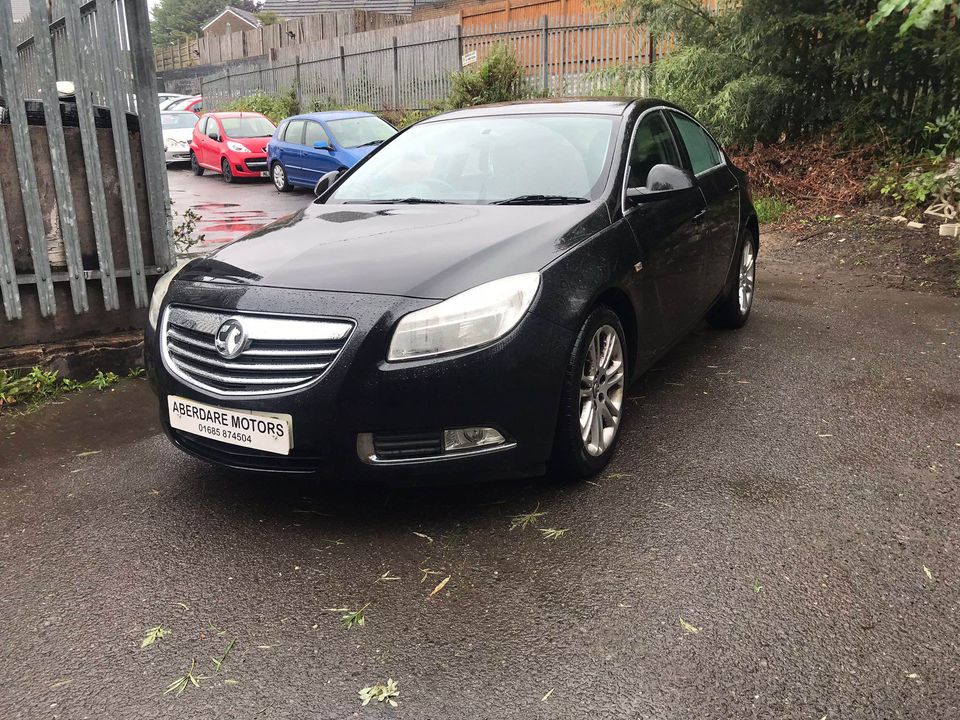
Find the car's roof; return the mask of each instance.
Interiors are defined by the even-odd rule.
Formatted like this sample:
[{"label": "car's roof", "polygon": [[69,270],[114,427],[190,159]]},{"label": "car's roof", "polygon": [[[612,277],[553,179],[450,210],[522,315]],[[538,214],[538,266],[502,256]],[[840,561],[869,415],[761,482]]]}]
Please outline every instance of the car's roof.
[{"label": "car's roof", "polygon": [[471,107],[449,112],[423,121],[480,116],[547,113],[556,114],[585,114],[622,115],[635,105],[643,108],[671,104],[652,98],[607,97],[585,97],[581,98],[556,98],[518,101]]},{"label": "car's roof", "polygon": [[171,115],[175,114],[188,115],[196,115],[192,111],[186,110],[169,109],[167,110],[160,110],[161,115]]},{"label": "car's roof", "polygon": [[321,121],[328,121],[340,119],[344,119],[371,116],[371,113],[360,111],[318,111],[320,112],[305,113],[293,116],[288,119],[309,119]]}]

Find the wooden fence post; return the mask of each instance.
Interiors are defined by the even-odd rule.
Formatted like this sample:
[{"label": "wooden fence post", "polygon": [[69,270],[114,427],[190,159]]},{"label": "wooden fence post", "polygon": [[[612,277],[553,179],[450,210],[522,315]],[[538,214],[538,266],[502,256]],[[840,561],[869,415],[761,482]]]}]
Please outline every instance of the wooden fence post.
[{"label": "wooden fence post", "polygon": [[549,88],[549,45],[548,22],[548,16],[543,14],[541,22],[541,55],[542,77],[542,89],[545,95]]}]

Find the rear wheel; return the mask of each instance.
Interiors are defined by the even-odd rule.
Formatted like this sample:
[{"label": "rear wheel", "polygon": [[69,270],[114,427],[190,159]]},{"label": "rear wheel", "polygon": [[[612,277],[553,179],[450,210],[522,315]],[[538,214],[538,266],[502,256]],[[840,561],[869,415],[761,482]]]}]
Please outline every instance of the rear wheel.
[{"label": "rear wheel", "polygon": [[599,473],[611,460],[620,437],[628,373],[625,335],[618,316],[607,306],[598,306],[585,321],[574,345],[564,382],[558,424],[550,466],[551,471],[558,475],[574,479],[582,479]]},{"label": "rear wheel", "polygon": [[731,269],[731,276],[728,280],[728,290],[726,295],[717,302],[707,315],[708,322],[715,327],[735,329],[744,326],[749,317],[755,293],[756,273],[756,261],[758,245],[757,239],[752,231],[746,231],[738,253],[738,259]]},{"label": "rear wheel", "polygon": [[191,169],[194,175],[198,176],[202,176],[204,173],[204,169],[199,163],[195,153],[191,151],[190,156]]},{"label": "rear wheel", "polygon": [[232,183],[234,179],[231,166],[229,162],[226,158],[222,158],[221,165],[222,176],[225,183]]},{"label": "rear wheel", "polygon": [[274,163],[271,172],[273,182],[278,192],[288,192],[291,188],[284,168],[281,163],[278,161]]}]

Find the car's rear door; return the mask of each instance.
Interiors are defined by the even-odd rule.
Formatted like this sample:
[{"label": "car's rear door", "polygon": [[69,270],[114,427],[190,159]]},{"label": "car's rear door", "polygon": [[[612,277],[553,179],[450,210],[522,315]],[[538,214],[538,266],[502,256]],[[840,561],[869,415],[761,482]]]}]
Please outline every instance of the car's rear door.
[{"label": "car's rear door", "polygon": [[[641,308],[641,332],[644,336],[644,350],[654,354],[688,330],[701,313],[698,297],[700,268],[704,245],[701,221],[706,207],[702,194],[698,188],[692,187],[651,197],[633,205],[624,207],[624,216],[634,234],[638,248],[632,292],[637,306]],[[661,110],[654,109],[643,114],[634,127],[626,171],[625,188],[645,188],[647,175],[654,165],[663,164],[681,167],[683,161],[671,129]]]},{"label": "car's rear door", "polygon": [[703,225],[705,236],[705,254],[703,258],[701,303],[705,308],[715,300],[721,291],[728,274],[737,239],[739,224],[739,192],[738,181],[727,165],[723,154],[718,145],[702,126],[686,114],[671,109],[668,114],[678,135],[678,139],[689,161],[689,168],[694,174],[708,206]]},{"label": "car's rear door", "polygon": [[305,176],[313,186],[324,173],[340,168],[340,162],[335,158],[330,150],[315,147],[319,145],[323,148],[331,147],[330,138],[321,124],[315,121],[307,121],[306,124],[303,145],[303,166]]}]

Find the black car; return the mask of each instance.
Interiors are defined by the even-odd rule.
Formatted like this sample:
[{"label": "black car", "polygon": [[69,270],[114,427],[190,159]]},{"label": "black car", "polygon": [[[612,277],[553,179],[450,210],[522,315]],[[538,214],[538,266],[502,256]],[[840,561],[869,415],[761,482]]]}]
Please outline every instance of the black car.
[{"label": "black car", "polygon": [[679,108],[657,100],[534,101],[450,112],[413,125],[331,184],[327,176],[317,185],[321,195],[308,208],[163,277],[154,292],[145,344],[149,372],[160,399],[162,423],[174,445],[197,456],[236,468],[391,477],[439,472],[454,476],[539,474],[548,466],[559,474],[584,478],[601,470],[611,458],[621,430],[628,384],[705,316],[713,325],[735,328],[747,322],[753,298],[759,226],[744,176],[704,128]]}]

